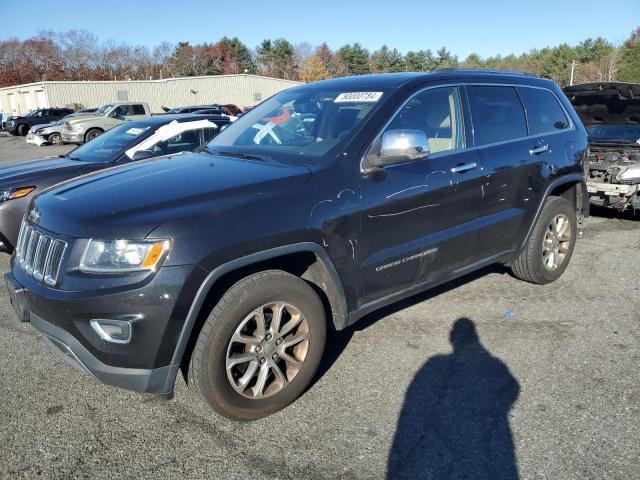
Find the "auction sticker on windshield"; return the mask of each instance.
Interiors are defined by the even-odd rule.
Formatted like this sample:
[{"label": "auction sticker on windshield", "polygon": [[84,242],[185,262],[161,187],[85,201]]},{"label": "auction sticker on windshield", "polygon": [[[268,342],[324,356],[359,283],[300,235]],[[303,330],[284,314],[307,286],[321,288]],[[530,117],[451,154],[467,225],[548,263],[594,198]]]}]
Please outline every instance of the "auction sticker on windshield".
[{"label": "auction sticker on windshield", "polygon": [[341,93],[335,98],[334,103],[345,103],[368,102],[377,102],[382,96],[383,92],[347,92],[345,93]]},{"label": "auction sticker on windshield", "polygon": [[139,128],[134,127],[130,128],[124,133],[132,135],[137,136],[146,130],[146,128]]}]

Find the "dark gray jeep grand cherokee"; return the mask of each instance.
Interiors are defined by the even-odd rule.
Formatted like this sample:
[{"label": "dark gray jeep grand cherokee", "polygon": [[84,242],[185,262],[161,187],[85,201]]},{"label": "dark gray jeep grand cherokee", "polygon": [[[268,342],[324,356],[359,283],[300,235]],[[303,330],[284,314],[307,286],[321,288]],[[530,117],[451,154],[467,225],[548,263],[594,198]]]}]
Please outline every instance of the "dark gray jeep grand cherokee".
[{"label": "dark gray jeep grand cherokee", "polygon": [[318,82],[286,90],[264,102],[221,133],[203,151],[130,164],[65,182],[35,197],[26,213],[6,282],[18,317],[40,331],[51,348],[69,363],[108,384],[171,397],[178,370],[186,369],[189,383],[214,410],[233,419],[252,420],[273,413],[296,399],[312,380],[323,355],[327,327],[341,330],[375,309],[493,263],[508,264],[517,278],[542,285],[556,280],[567,267],[574,248],[578,218],[585,214],[588,204],[584,174],[587,133],[561,90],[552,82],[525,75],[501,72],[451,70],[425,74],[411,73],[363,76]]}]

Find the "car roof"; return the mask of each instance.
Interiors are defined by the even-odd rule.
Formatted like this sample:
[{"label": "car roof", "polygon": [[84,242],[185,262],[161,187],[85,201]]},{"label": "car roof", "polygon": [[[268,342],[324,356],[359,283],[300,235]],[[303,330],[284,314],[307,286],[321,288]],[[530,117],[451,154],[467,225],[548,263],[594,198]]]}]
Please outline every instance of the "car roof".
[{"label": "car roof", "polygon": [[498,81],[503,81],[509,79],[518,83],[527,83],[522,80],[531,79],[541,80],[538,76],[522,72],[493,70],[483,69],[445,68],[447,69],[439,69],[428,72],[411,72],[389,73],[362,75],[338,78],[316,82],[311,85],[321,85],[325,87],[330,86],[342,89],[345,88],[397,88],[409,82],[414,81],[433,79],[452,79],[477,78]]}]

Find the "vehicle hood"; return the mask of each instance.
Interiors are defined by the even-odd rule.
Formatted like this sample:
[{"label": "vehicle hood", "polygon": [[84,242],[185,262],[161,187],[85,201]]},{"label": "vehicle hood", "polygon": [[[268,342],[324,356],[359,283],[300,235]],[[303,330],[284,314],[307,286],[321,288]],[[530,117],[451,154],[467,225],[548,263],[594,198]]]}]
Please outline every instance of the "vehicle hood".
[{"label": "vehicle hood", "polygon": [[564,91],[585,126],[590,126],[602,124],[640,124],[640,84],[616,82],[593,83],[583,84],[566,87]]},{"label": "vehicle hood", "polygon": [[88,122],[97,121],[105,118],[103,117],[105,116],[89,114],[87,115],[80,115],[76,117],[65,120],[64,123],[71,125],[83,122]]},{"label": "vehicle hood", "polygon": [[137,162],[105,170],[65,182],[34,198],[31,208],[38,208],[40,215],[40,225],[48,230],[73,237],[114,238],[144,238],[159,224],[178,218],[182,219],[189,216],[216,215],[230,206],[261,200],[284,190],[298,187],[309,177],[310,171],[307,167],[283,165],[258,161],[216,156],[203,152],[199,153],[186,153]]},{"label": "vehicle hood", "polygon": [[39,127],[37,128],[33,127],[32,130],[34,132],[41,128],[42,128],[43,132],[42,133],[50,134],[51,133],[58,132],[58,133],[62,132],[63,127],[60,123],[59,125],[46,125],[43,127]]},{"label": "vehicle hood", "polygon": [[53,125],[51,124],[53,123],[48,123],[46,124],[38,124],[34,125],[31,127],[31,131],[35,132],[38,129],[45,128]]},{"label": "vehicle hood", "polygon": [[14,162],[0,168],[0,188],[30,186],[32,185],[39,186],[38,182],[45,178],[52,176],[58,176],[67,172],[72,173],[81,170],[89,164],[86,162],[72,160],[67,157],[46,157],[40,159],[25,161]]}]

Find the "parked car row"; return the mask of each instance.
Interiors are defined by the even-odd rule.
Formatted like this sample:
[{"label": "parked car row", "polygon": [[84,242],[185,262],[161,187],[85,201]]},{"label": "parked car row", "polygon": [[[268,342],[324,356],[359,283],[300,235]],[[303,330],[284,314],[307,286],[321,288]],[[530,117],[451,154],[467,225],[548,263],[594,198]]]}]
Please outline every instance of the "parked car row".
[{"label": "parked car row", "polygon": [[[11,117],[6,130],[15,135],[26,135],[26,142],[36,145],[57,144],[64,143],[81,144],[91,140],[126,120],[134,120],[153,116],[146,102],[118,102],[105,105],[98,109],[85,109],[70,113],[70,109],[42,109],[32,112],[24,117]],[[190,113],[202,115],[226,115],[232,120],[236,119],[237,115],[230,113],[240,111],[235,105],[223,105],[214,104],[182,107],[167,110],[166,114],[185,114]]]},{"label": "parked car row", "polygon": [[291,404],[313,380],[324,352],[327,329],[342,330],[376,309],[496,262],[509,266],[515,278],[541,285],[558,280],[572,257],[580,220],[589,214],[589,196],[585,173],[589,157],[588,133],[571,103],[555,83],[525,74],[472,70],[444,70],[435,72],[374,75],[329,80],[285,90],[253,108],[202,147],[184,144],[181,130],[177,148],[193,151],[174,156],[163,143],[153,160],[137,161],[154,155],[157,135],[163,138],[198,120],[160,116],[125,123],[73,151],[48,173],[41,167],[7,170],[1,215],[12,219],[0,228],[15,252],[5,279],[16,315],[42,333],[51,349],[69,363],[105,383],[171,398],[178,371],[187,372],[189,386],[216,412],[242,422],[263,417]]}]

